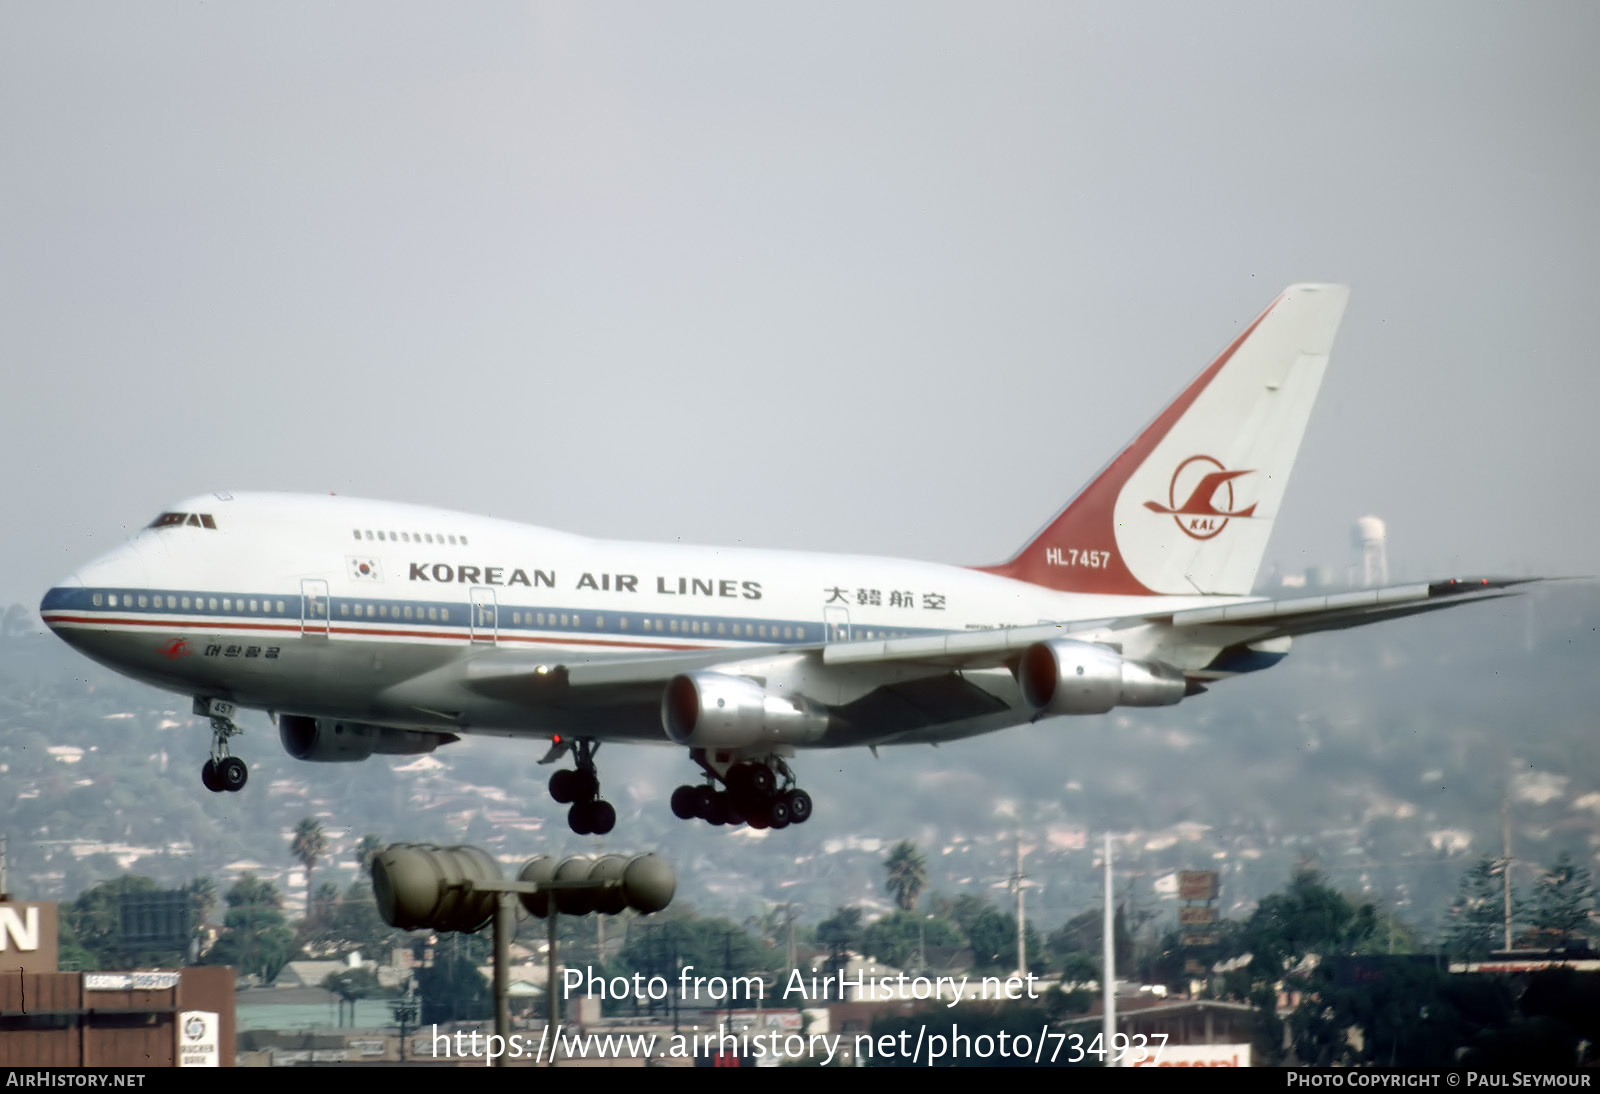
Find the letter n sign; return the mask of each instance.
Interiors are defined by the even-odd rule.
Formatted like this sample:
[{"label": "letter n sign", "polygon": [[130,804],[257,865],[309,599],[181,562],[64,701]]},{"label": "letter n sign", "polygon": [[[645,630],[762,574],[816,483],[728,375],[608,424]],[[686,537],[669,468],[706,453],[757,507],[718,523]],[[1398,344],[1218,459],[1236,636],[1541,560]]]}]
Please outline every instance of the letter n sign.
[{"label": "letter n sign", "polygon": [[0,971],[11,973],[19,970],[28,973],[53,972],[57,970],[58,929],[57,906],[53,903],[30,903],[0,901]]},{"label": "letter n sign", "polygon": [[40,947],[39,910],[37,906],[20,907],[11,905],[0,905],[0,951],[36,952]]}]

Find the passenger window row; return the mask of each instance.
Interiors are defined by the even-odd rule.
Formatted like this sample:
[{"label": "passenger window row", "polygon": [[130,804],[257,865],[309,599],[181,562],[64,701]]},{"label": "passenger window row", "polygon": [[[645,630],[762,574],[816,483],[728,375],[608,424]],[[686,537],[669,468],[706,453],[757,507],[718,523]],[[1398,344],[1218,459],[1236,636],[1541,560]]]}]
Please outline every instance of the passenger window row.
[{"label": "passenger window row", "polygon": [[377,530],[353,529],[353,538],[357,540],[404,543],[448,545],[468,546],[468,538],[464,535],[433,533],[401,532]]}]

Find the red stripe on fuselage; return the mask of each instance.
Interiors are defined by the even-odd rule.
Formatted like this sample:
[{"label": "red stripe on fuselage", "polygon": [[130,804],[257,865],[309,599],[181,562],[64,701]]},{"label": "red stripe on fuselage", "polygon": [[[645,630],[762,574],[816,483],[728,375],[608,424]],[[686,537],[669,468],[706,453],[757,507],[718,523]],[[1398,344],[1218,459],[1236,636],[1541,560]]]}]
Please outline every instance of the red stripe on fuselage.
[{"label": "red stripe on fuselage", "polygon": [[654,650],[751,649],[767,648],[760,645],[731,645],[679,644],[622,640],[536,636],[500,633],[492,641],[486,638],[476,642],[464,627],[445,633],[429,631],[333,627],[325,631],[319,628],[304,629],[299,625],[181,620],[162,620],[69,616],[52,613],[42,617],[46,622],[96,626],[159,627],[182,631],[235,630],[262,630],[315,636],[329,634],[382,637],[420,638],[472,643],[487,646],[508,642],[517,642],[563,646],[588,646]]}]

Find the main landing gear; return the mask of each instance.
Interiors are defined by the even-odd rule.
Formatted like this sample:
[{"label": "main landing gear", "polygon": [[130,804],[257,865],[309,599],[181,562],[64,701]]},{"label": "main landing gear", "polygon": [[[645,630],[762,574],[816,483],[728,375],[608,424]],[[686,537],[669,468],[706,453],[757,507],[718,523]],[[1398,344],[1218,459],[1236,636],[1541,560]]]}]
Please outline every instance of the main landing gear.
[{"label": "main landing gear", "polygon": [[572,742],[570,747],[576,763],[576,770],[563,769],[556,771],[549,780],[549,792],[556,802],[570,805],[567,822],[573,832],[580,835],[605,835],[613,829],[616,821],[616,810],[611,804],[599,798],[599,781],[593,757],[598,751],[599,745],[591,739],[581,738]]},{"label": "main landing gear", "polygon": [[[761,761],[748,761],[720,766],[709,763],[702,750],[695,750],[693,757],[707,773],[708,784],[699,786],[681,785],[672,793],[671,808],[679,819],[702,819],[713,825],[735,825],[744,823],[755,829],[780,829],[807,821],[813,813],[810,794],[795,786],[795,776],[781,757],[771,756]],[[721,782],[726,789],[715,789],[714,782]]]},{"label": "main landing gear", "polygon": [[201,777],[203,785],[212,792],[237,792],[247,784],[248,768],[244,761],[231,755],[229,739],[244,732],[231,719],[236,710],[234,704],[214,699],[209,700],[197,697],[194,701],[194,714],[210,717],[213,734],[210,756],[202,768]]}]

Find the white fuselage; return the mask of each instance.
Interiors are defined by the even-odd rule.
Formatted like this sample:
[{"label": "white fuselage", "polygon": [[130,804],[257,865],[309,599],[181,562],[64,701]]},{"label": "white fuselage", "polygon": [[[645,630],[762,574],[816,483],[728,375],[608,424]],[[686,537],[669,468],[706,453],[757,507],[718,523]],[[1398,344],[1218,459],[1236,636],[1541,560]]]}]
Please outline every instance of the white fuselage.
[{"label": "white fuselage", "polygon": [[[597,710],[484,700],[451,686],[429,693],[428,673],[463,660],[548,655],[552,664],[673,651],[719,651],[721,660],[763,659],[822,644],[1136,615],[1149,611],[1153,597],[1072,595],[962,567],[876,557],[607,541],[437,509],[320,495],[221,494],[186,500],[128,542],[58,583],[40,606],[45,621],[63,638],[105,664],[162,688],[277,712],[367,719],[397,726],[517,734],[583,731],[587,736],[666,741],[648,714],[654,702],[631,696],[632,716],[608,719]],[[1222,597],[1165,597],[1163,610],[1216,604]]]}]

